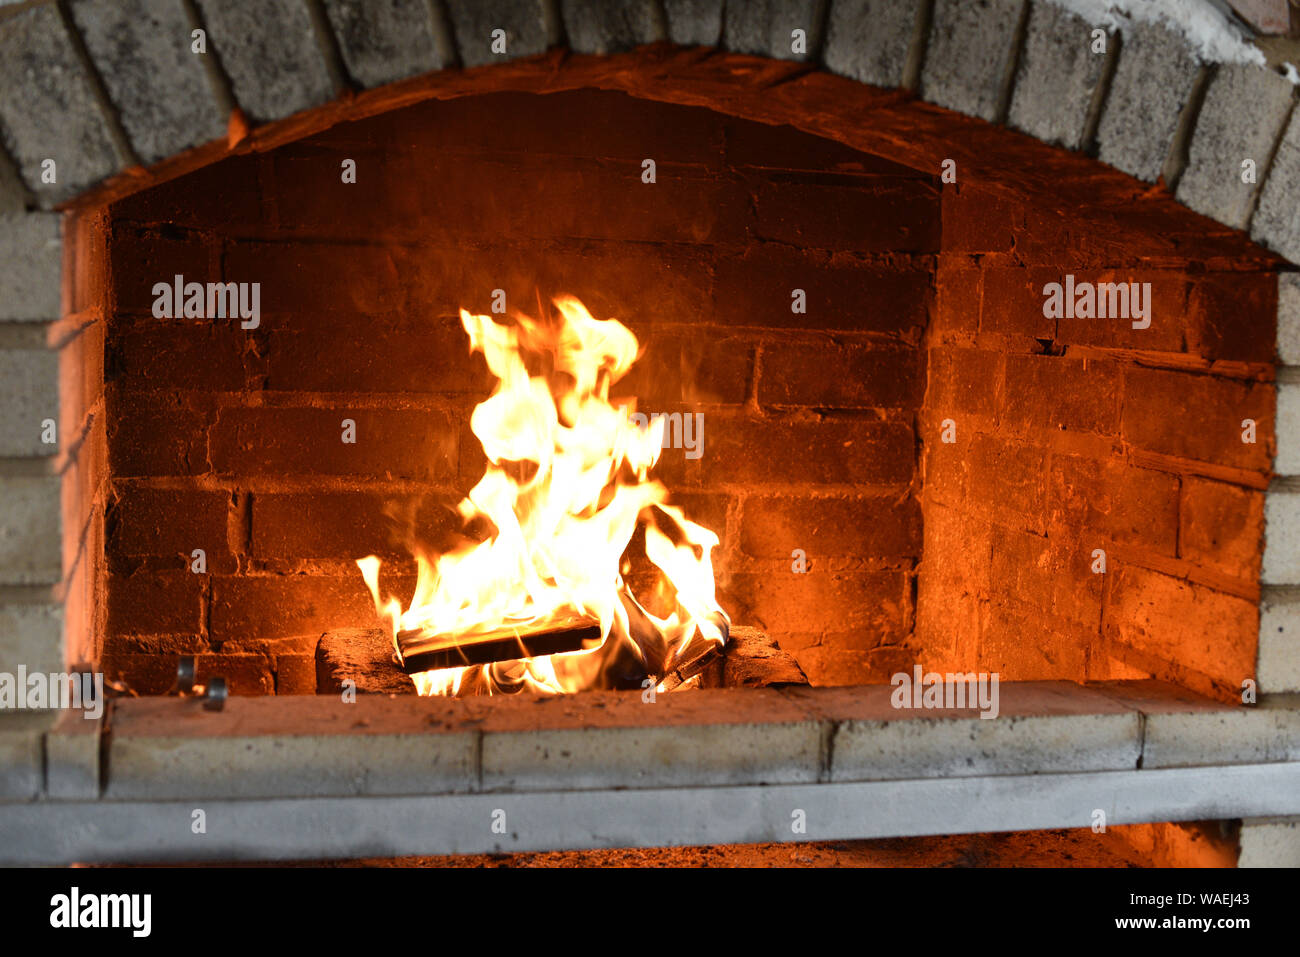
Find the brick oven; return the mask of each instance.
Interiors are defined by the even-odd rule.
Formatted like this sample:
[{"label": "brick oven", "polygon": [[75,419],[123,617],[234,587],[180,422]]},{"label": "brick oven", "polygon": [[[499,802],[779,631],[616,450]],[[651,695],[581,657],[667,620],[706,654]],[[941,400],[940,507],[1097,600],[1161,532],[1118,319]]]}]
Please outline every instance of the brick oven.
[{"label": "brick oven", "polygon": [[[319,858],[910,837],[1072,829],[1093,836],[1113,825],[1129,860],[1257,864],[1300,857],[1300,650],[1296,643],[1296,418],[1300,149],[1295,87],[1260,56],[1216,59],[1168,22],[1093,22],[1048,0],[774,3],[367,2],[73,2],[0,11],[5,195],[0,351],[0,673],[99,672],[113,694],[102,714],[19,705],[0,716],[0,841],[16,861]],[[357,560],[379,557],[383,591],[410,600],[420,553],[441,554],[465,532],[454,508],[489,466],[471,417],[496,383],[458,313],[537,315],[565,293],[632,331],[641,354],[609,398],[665,422],[669,436],[654,472],[687,517],[718,536],[710,568],[733,641],[682,691],[663,673],[569,695],[418,696],[397,665]],[[208,840],[194,843],[185,816],[199,798],[210,811]],[[995,680],[992,708],[963,697],[975,677]],[[306,809],[338,825],[327,837],[292,824]],[[433,835],[412,825],[432,813],[453,824]],[[651,590],[649,570],[631,563],[628,583]],[[187,692],[225,685],[228,701]]]}]

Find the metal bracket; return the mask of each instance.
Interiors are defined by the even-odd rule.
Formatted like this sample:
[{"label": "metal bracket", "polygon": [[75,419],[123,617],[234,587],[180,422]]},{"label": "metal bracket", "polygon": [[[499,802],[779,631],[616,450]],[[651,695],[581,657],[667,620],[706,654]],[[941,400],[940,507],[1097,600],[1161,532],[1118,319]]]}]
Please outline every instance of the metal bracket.
[{"label": "metal bracket", "polygon": [[209,711],[219,711],[223,710],[228,693],[225,677],[215,677],[210,680],[205,688],[203,708]]},{"label": "metal bracket", "polygon": [[196,664],[195,657],[191,655],[183,655],[179,657],[175,689],[177,694],[182,697],[201,695],[203,699],[203,709],[210,711],[222,711],[228,695],[228,687],[225,677],[212,677],[205,686],[195,684],[196,672]]}]

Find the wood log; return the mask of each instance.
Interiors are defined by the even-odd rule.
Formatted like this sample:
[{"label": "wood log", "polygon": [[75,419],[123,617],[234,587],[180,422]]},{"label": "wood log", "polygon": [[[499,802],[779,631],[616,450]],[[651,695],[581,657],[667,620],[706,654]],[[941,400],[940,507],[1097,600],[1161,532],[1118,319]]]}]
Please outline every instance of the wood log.
[{"label": "wood log", "polygon": [[339,693],[344,690],[344,681],[352,680],[358,693],[415,695],[416,691],[414,684],[398,665],[390,634],[380,629],[338,629],[322,634],[316,648],[317,694]]},{"label": "wood log", "polygon": [[753,627],[734,626],[722,659],[720,687],[777,687],[785,685],[808,685],[808,679],[792,656],[783,650],[764,632]]},{"label": "wood log", "polygon": [[[766,687],[809,684],[795,660],[761,630],[733,624],[726,646],[710,658],[692,661],[689,675],[676,672],[664,678],[665,690],[687,690],[694,687]],[[318,693],[339,693],[345,680],[354,681],[357,692],[365,694],[415,694],[414,685],[397,663],[391,639],[380,629],[341,629],[325,633],[319,640],[316,652]]]},{"label": "wood log", "polygon": [[563,619],[512,627],[502,627],[489,632],[467,636],[427,635],[416,631],[398,632],[397,641],[402,653],[403,669],[407,675],[433,670],[513,660],[581,650],[586,642],[599,642],[601,635],[600,623],[591,618],[573,616]]}]

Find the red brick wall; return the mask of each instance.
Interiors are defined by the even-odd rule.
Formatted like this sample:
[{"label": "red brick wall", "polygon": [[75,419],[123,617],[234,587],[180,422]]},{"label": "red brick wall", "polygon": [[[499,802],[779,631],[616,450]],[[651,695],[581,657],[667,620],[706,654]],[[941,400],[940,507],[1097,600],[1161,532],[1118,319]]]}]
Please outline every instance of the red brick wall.
[{"label": "red brick wall", "polygon": [[[352,559],[374,551],[390,562],[396,588],[408,585],[410,536],[434,539],[446,526],[445,510],[478,480],[483,462],[467,418],[490,384],[455,319],[458,307],[487,312],[492,289],[505,288],[509,306],[533,312],[538,294],[574,293],[598,316],[624,319],[647,347],[647,356],[619,388],[645,411],[704,412],[704,457],[667,449],[660,472],[691,514],[723,537],[716,561],[723,603],[736,620],[766,626],[817,681],[880,680],[911,654],[899,649],[912,630],[914,575],[921,544],[916,419],[925,386],[920,340],[932,311],[940,196],[933,178],[801,133],[611,93],[581,92],[541,97],[509,94],[423,104],[342,126],[263,155],[238,156],[110,206],[105,364],[109,490],[105,520],[107,612],[102,623],[106,667],[146,692],[167,689],[177,652],[199,653],[201,673],[226,673],[238,693],[311,691],[310,651],[323,629],[372,624],[375,615]],[[244,332],[234,320],[154,319],[151,287],[177,273],[195,281],[261,282],[261,327]],[[187,570],[195,547],[207,551],[207,575]],[[358,444],[340,442],[342,419],[356,420]],[[807,290],[807,314],[790,312],[793,288]],[[339,181],[344,157],[358,163],[354,186]],[[657,183],[640,181],[645,158],[657,162]],[[807,573],[792,570],[794,549],[807,553]]]},{"label": "red brick wall", "polygon": [[[1150,235],[1107,232],[1104,219],[1086,222],[973,188],[947,186],[943,198],[944,237],[938,272],[936,319],[928,334],[928,387],[922,417],[925,534],[916,641],[936,667],[1000,671],[1004,679],[1160,677],[1232,699],[1254,670],[1263,508],[1273,450],[1274,281],[1272,260],[1258,253],[1221,256],[1208,240],[1198,245],[1185,222],[1153,223]],[[1151,281],[1154,304],[1152,325],[1143,331],[1119,320],[1043,318],[1043,283],[1061,282],[1069,271],[1080,281]],[[1243,444],[1241,422],[1250,417],[1258,422],[1258,442]],[[939,441],[945,419],[956,424],[956,443]],[[1092,572],[1094,548],[1106,552],[1106,573]],[[1220,228],[1200,219],[1207,237]]]}]

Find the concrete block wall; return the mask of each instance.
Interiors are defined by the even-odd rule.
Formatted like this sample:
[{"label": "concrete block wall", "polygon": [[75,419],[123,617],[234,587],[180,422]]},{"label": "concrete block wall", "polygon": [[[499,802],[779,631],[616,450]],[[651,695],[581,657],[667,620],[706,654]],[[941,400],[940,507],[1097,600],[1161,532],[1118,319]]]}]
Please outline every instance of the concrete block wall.
[{"label": "concrete block wall", "polygon": [[0,214],[0,256],[4,277],[0,281],[0,451],[0,671],[13,673],[20,664],[32,669],[58,670],[63,665],[62,620],[63,571],[61,553],[61,473],[67,469],[68,456],[59,454],[69,446],[60,423],[59,353],[53,341],[59,313],[62,254],[60,217],[54,213],[26,210],[23,195],[5,197],[5,209]]},{"label": "concrete block wall", "polygon": [[1286,273],[1279,275],[1277,297],[1278,323],[1277,416],[1278,450],[1266,504],[1268,534],[1263,560],[1258,677],[1262,689],[1272,692],[1300,692],[1300,274]]}]

